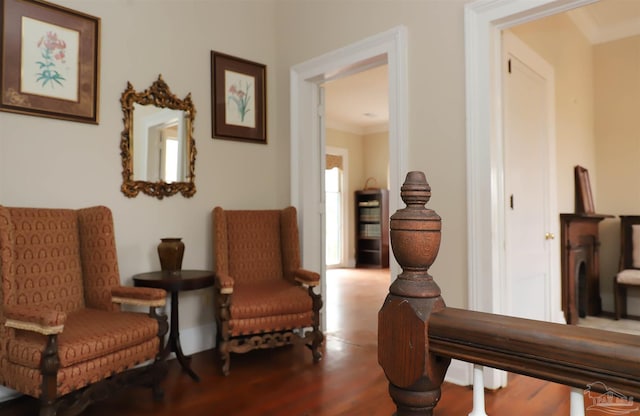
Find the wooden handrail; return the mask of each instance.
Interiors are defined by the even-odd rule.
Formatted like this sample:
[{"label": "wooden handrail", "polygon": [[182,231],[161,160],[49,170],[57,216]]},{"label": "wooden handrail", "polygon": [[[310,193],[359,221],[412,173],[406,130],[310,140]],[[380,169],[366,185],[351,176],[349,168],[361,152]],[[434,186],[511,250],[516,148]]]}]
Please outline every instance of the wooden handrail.
[{"label": "wooden handrail", "polygon": [[[640,337],[632,335],[588,328],[497,315],[452,308],[431,315],[429,331],[430,353],[438,355],[500,369],[583,389],[597,381],[627,396],[640,397]],[[602,391],[599,383],[593,390]]]},{"label": "wooden handrail", "polygon": [[397,416],[431,415],[440,397],[440,388],[451,359],[457,359],[602,393],[612,390],[622,395],[640,397],[640,337],[631,335],[446,307],[438,286],[428,272],[439,251],[441,219],[437,214],[424,206],[430,198],[431,190],[422,172],[410,172],[401,190],[401,196],[407,207],[398,211],[391,217],[390,232],[393,253],[403,271],[390,287],[388,295],[379,312],[378,343],[378,360],[390,382],[389,392],[397,407]]}]

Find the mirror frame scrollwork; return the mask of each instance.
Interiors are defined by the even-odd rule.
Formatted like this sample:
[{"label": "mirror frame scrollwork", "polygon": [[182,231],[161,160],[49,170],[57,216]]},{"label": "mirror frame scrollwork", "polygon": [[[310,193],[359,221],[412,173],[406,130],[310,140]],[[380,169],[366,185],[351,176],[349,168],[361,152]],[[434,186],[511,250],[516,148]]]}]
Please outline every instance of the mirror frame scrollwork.
[{"label": "mirror frame scrollwork", "polygon": [[[191,99],[191,92],[182,100],[174,96],[160,74],[157,80],[147,89],[142,92],[136,92],[131,83],[127,81],[127,88],[122,94],[120,99],[123,115],[124,128],[121,134],[121,141],[120,146],[122,161],[122,172],[123,182],[120,190],[129,198],[137,196],[139,192],[162,199],[166,196],[171,196],[179,192],[185,197],[191,197],[196,193],[195,182],[195,165],[196,153],[195,140],[193,136],[193,125],[196,111]],[[189,121],[186,136],[188,145],[187,150],[188,171],[186,181],[168,183],[162,180],[154,182],[135,180],[133,169],[133,139],[134,107],[135,103],[142,105],[152,105],[157,107],[184,111]]]}]

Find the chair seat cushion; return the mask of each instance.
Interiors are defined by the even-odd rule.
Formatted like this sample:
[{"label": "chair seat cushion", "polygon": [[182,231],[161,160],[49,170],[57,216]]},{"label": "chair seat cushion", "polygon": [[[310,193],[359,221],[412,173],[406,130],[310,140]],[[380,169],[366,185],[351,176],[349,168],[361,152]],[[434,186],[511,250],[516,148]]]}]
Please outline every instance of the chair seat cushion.
[{"label": "chair seat cushion", "polygon": [[230,309],[231,319],[239,319],[256,318],[282,315],[304,313],[312,310],[312,300],[305,288],[282,279],[268,281],[254,282],[235,286]]},{"label": "chair seat cushion", "polygon": [[618,283],[622,284],[631,285],[640,285],[640,269],[625,269],[618,273],[616,278]]},{"label": "chair seat cushion", "polygon": [[[68,315],[63,331],[58,337],[58,347],[60,363],[62,368],[101,357],[140,344],[157,337],[158,329],[157,321],[142,313],[124,312],[111,312],[87,308],[79,310]],[[32,368],[39,368],[42,352],[46,344],[46,336],[25,331],[19,331],[15,338],[10,338],[8,345],[8,358],[10,362]]]}]

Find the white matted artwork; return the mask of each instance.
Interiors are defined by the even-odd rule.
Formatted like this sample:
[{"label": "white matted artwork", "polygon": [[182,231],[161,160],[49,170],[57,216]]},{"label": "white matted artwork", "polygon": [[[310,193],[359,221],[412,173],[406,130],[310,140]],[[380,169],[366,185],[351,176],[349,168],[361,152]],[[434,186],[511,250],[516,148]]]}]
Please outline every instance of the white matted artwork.
[{"label": "white matted artwork", "polygon": [[79,99],[78,95],[79,43],[80,33],[75,30],[23,16],[22,20],[21,63],[20,92],[32,94],[77,102]]},{"label": "white matted artwork", "polygon": [[211,50],[212,122],[212,138],[230,140],[236,140],[263,144],[267,144],[266,123],[266,65],[217,52]]},{"label": "white matted artwork", "polygon": [[225,108],[225,120],[226,124],[251,128],[255,128],[256,124],[255,95],[255,77],[228,70],[225,70],[225,89],[227,97],[227,104]]}]

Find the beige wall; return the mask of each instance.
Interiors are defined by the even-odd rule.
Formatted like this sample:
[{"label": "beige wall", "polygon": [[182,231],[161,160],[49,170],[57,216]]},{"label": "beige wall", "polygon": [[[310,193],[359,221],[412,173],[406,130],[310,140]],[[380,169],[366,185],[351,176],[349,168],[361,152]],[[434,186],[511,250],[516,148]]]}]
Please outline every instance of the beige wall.
[{"label": "beige wall", "polygon": [[[437,211],[443,219],[443,232],[442,243],[437,260],[430,270],[441,288],[448,305],[462,307],[467,306],[466,175],[464,42],[464,0],[428,1],[399,0],[393,1],[315,1],[279,0],[276,4],[279,73],[277,82],[288,91],[289,67],[390,29],[398,25],[406,26],[408,34],[408,70],[409,100],[408,107],[409,133],[408,166],[410,170],[421,170],[425,172],[432,188],[432,196],[429,207]],[[288,128],[289,101],[287,94],[279,96],[278,124]]]},{"label": "beige wall", "polygon": [[[449,305],[459,307],[467,305],[466,176],[464,74],[463,7],[467,0],[429,1],[397,0],[392,2],[348,0],[343,1],[247,0],[152,0],[55,0],[59,4],[102,17],[100,125],[90,125],[0,112],[0,203],[11,206],[81,207],[97,204],[108,205],[114,212],[120,269],[123,283],[131,284],[130,275],[160,268],[155,248],[161,236],[182,236],[186,245],[184,268],[212,268],[210,210],[217,205],[232,208],[275,208],[290,202],[290,173],[289,109],[289,67],[402,24],[408,28],[409,140],[409,169],[425,171],[434,192],[429,206],[443,217],[443,240],[438,259],[431,269]],[[119,98],[128,80],[138,89],[147,88],[161,73],[175,94],[183,98],[190,91],[197,111],[194,128],[197,148],[196,175],[197,194],[191,199],[176,196],[159,200],[142,195],[129,200],[120,192],[121,176],[119,145],[122,120]],[[211,139],[210,53],[211,49],[267,64],[268,146]],[[205,296],[197,291],[181,294],[181,333],[187,353],[198,341],[189,340],[188,329],[213,322],[212,308],[202,307]],[[198,333],[195,337],[212,338],[212,333]]]},{"label": "beige wall", "polygon": [[365,153],[364,162],[364,170],[366,178],[372,177],[376,180],[375,185],[370,185],[380,188],[389,189],[388,181],[389,169],[389,151],[388,132],[384,132],[372,133],[363,135]]},{"label": "beige wall", "polygon": [[[597,210],[603,213],[616,215],[627,214],[640,215],[640,187],[637,186],[640,155],[640,119],[637,111],[640,100],[640,79],[639,75],[640,61],[640,35],[630,38],[609,42],[595,46],[595,92],[596,110],[595,133],[597,140],[597,183],[598,187]],[[608,220],[603,222],[600,228],[602,244],[601,251],[603,258],[601,265],[601,286],[605,284],[610,292],[613,278],[618,268],[619,244],[619,220]],[[640,316],[640,291],[629,290],[628,312]],[[613,305],[610,301],[609,310],[613,310]]]},{"label": "beige wall", "polygon": [[[97,204],[107,205],[113,210],[120,270],[123,284],[131,284],[131,275],[160,268],[156,248],[162,236],[181,236],[186,246],[183,268],[212,268],[210,212],[216,204],[229,208],[273,208],[289,204],[289,142],[276,121],[278,97],[288,92],[277,85],[278,66],[276,61],[275,10],[273,1],[82,0],[55,0],[59,4],[102,17],[100,125],[92,125],[5,113],[0,113],[0,203],[10,206],[81,207]],[[197,151],[195,180],[197,192],[192,199],[176,196],[159,200],[143,195],[129,200],[120,191],[121,180],[120,135],[123,128],[120,95],[130,81],[137,90],[148,88],[158,75],[162,75],[174,94],[182,98],[191,91],[196,111],[194,129]],[[211,139],[210,72],[210,50],[219,51],[267,64],[269,145],[260,145]],[[183,345],[190,350],[189,333],[182,330],[213,322],[213,307],[202,291],[181,294],[181,331],[186,339]],[[197,335],[212,340],[213,332]],[[240,20],[252,23],[239,25]]]}]

